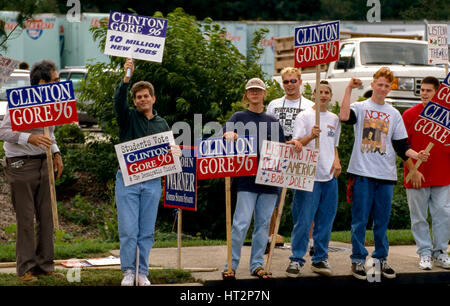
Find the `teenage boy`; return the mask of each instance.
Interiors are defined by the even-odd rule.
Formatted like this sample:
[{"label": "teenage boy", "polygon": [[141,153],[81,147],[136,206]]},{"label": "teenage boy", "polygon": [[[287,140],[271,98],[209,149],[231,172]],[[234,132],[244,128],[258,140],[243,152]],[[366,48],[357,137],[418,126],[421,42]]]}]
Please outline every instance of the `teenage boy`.
[{"label": "teenage boy", "polygon": [[420,159],[425,162],[428,158],[429,154],[423,151],[418,153],[410,148],[407,141],[407,133],[400,112],[384,101],[390,90],[395,76],[388,67],[381,67],[373,76],[373,81],[371,82],[372,94],[371,98],[361,102],[356,102],[350,105],[351,89],[360,87],[362,83],[359,79],[352,78],[347,85],[340,112],[340,118],[343,122],[354,125],[355,140],[347,172],[353,176],[353,197],[351,231],[352,253],[350,257],[352,262],[352,273],[355,278],[365,280],[367,276],[365,269],[365,263],[368,253],[364,245],[367,225],[370,213],[372,214],[375,251],[371,254],[374,261],[376,273],[380,273],[387,278],[395,278],[397,273],[387,264],[387,259],[389,247],[387,235],[387,229],[390,216],[394,185],[397,181],[396,152],[404,161],[409,158]]},{"label": "teenage boy", "polygon": [[[417,244],[417,253],[420,257],[419,268],[431,271],[433,262],[437,266],[450,270],[450,261],[447,251],[450,233],[450,150],[446,149],[436,148],[432,151],[433,155],[426,164],[420,167],[412,176],[410,181],[406,183],[406,177],[416,164],[410,159],[406,161],[404,169],[405,180],[404,185],[406,189],[411,221],[411,230]],[[408,141],[412,149],[417,150],[427,146],[430,141],[429,137],[420,132],[416,131],[415,127],[421,113],[436,92],[440,85],[439,80],[433,77],[425,77],[421,83],[420,95],[422,102],[404,112],[402,117],[408,134]],[[427,220],[428,208],[432,219],[432,240],[430,236],[429,224]]]},{"label": "teenage boy", "polygon": [[[314,221],[313,237],[314,241],[314,253],[312,257],[312,271],[329,277],[333,274],[328,261],[328,246],[332,230],[332,226],[337,210],[338,191],[337,180],[341,170],[337,149],[340,133],[340,122],[338,116],[327,110],[328,105],[332,97],[332,89],[328,81],[320,81],[320,128],[316,123],[315,107],[300,113],[295,120],[294,129],[294,141],[300,141],[303,146],[315,148],[315,139],[319,136],[319,154],[313,192],[295,190],[292,208],[292,213],[294,225],[291,236],[292,248],[292,253],[289,266],[286,271],[287,277],[297,277],[305,262],[303,258],[307,251],[311,223]],[[314,96],[318,93],[314,89]]]},{"label": "teenage boy", "polygon": [[302,82],[301,76],[301,72],[299,69],[291,67],[286,67],[281,72],[282,81],[285,94],[283,97],[273,100],[269,104],[267,108],[267,113],[272,115],[279,120],[282,127],[283,128],[286,141],[288,141],[292,139],[294,121],[295,121],[297,115],[301,112],[312,107],[314,103],[302,96],[300,90]]},{"label": "teenage boy", "polygon": [[[154,232],[161,192],[161,177],[128,186],[124,185],[122,174],[119,168],[116,176],[115,193],[117,208],[121,266],[124,275],[121,286],[133,286],[136,272],[138,275],[138,286],[151,286],[148,278],[149,254],[154,242]],[[119,130],[120,141],[123,142],[171,130],[166,121],[156,113],[154,106],[156,99],[153,85],[145,81],[136,82],[131,88],[132,97],[135,108],[130,108],[128,104],[128,95],[131,76],[134,70],[134,65],[132,59],[127,59],[124,68],[125,72],[130,68],[130,77],[126,73],[115,91],[114,98],[114,104]],[[139,266],[137,272],[135,267],[137,248],[139,248]],[[180,155],[179,147],[175,146],[175,154]]]}]

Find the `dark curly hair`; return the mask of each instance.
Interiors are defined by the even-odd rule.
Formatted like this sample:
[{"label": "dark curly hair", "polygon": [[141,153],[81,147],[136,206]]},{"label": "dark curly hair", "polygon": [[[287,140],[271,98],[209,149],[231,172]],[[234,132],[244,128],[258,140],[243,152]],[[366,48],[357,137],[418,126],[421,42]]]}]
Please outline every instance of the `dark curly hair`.
[{"label": "dark curly hair", "polygon": [[38,85],[41,79],[42,79],[46,82],[50,82],[51,80],[52,71],[57,71],[57,67],[55,63],[54,62],[50,60],[45,59],[39,62],[38,62],[33,65],[30,74],[30,84],[33,85]]}]

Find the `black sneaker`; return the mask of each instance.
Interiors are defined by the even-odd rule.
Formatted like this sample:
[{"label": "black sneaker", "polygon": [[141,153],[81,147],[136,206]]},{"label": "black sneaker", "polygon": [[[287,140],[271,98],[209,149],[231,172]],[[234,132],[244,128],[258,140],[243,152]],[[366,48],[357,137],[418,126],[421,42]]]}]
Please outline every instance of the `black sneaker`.
[{"label": "black sneaker", "polygon": [[312,268],[312,271],[322,275],[328,276],[332,276],[333,274],[331,270],[331,268],[328,262],[325,260],[326,261],[321,261],[316,263],[312,263],[311,270]]},{"label": "black sneaker", "polygon": [[352,269],[352,275],[356,278],[361,280],[365,280],[367,279],[367,275],[365,270],[365,266],[363,262],[360,262],[356,263],[352,263],[351,271]]},{"label": "black sneaker", "polygon": [[387,278],[390,279],[396,278],[396,274],[394,270],[388,265],[387,261],[384,260],[384,261],[379,262],[381,263],[381,267],[382,275]]},{"label": "black sneaker", "polygon": [[286,271],[286,276],[289,277],[294,278],[300,276],[300,271],[302,267],[302,265],[298,262],[294,261],[290,261],[289,265]]}]

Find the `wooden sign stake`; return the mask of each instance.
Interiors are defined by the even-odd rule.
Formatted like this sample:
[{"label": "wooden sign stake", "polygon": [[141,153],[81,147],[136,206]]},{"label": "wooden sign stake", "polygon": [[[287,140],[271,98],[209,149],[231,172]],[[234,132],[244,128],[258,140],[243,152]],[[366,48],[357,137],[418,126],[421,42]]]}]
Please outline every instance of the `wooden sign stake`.
[{"label": "wooden sign stake", "polygon": [[226,224],[227,246],[228,267],[227,271],[228,273],[232,273],[232,246],[231,235],[232,229],[231,224],[232,220],[231,219],[231,181],[230,177],[225,177],[225,182],[226,204]]},{"label": "wooden sign stake", "polygon": [[[59,230],[58,214],[57,209],[56,193],[55,186],[55,182],[53,164],[53,159],[52,155],[51,148],[48,148],[46,151],[47,160],[48,168],[49,181],[50,191],[50,195],[52,210],[54,228],[55,230]],[[50,135],[48,127],[44,127],[44,135],[50,137]]]},{"label": "wooden sign stake", "polygon": [[274,232],[272,236],[272,240],[271,242],[269,251],[266,264],[265,271],[269,272],[270,271],[271,261],[276,242],[276,238],[278,233],[280,223],[284,205],[287,188],[283,186],[278,208],[277,217],[275,225]]},{"label": "wooden sign stake", "polygon": [[[422,162],[422,160],[417,160],[417,161],[413,170],[411,170],[406,178],[406,182],[408,183],[409,181],[420,166]],[[431,150],[434,145],[434,143],[430,142],[426,148],[425,151],[427,154]]]},{"label": "wooden sign stake", "polygon": [[177,259],[177,268],[180,269],[181,269],[181,256],[182,238],[182,209],[178,208],[178,215],[177,220],[178,218],[177,237],[178,256]]},{"label": "wooden sign stake", "polygon": [[[316,126],[317,124],[320,128],[320,65],[316,65],[316,85],[315,89],[316,89],[315,99],[316,113],[315,111],[316,119]],[[318,149],[319,149],[319,138],[318,136],[315,140],[315,148]]]}]

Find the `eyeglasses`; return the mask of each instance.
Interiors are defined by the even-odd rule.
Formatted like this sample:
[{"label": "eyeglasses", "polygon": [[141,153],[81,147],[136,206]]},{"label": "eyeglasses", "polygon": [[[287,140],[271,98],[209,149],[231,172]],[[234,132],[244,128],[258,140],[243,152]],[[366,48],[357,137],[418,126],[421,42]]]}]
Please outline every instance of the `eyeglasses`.
[{"label": "eyeglasses", "polygon": [[283,80],[283,84],[287,85],[287,84],[291,83],[294,84],[298,82],[298,80],[296,79],[293,79],[289,80]]}]

